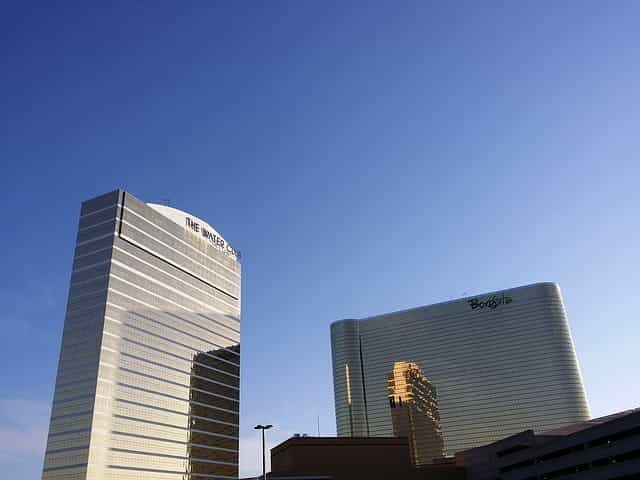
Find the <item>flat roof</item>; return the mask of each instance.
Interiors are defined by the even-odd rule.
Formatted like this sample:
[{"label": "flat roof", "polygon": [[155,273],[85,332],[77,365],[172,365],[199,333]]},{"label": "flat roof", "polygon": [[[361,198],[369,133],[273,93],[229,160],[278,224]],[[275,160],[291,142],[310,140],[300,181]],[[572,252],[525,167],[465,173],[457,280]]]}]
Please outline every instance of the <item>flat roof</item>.
[{"label": "flat roof", "polygon": [[542,432],[536,435],[549,436],[564,436],[579,432],[601,424],[602,424],[636,413],[640,412],[640,408],[636,408],[608,415],[577,423],[549,431]]},{"label": "flat roof", "polygon": [[293,436],[271,449],[271,453],[278,453],[290,447],[299,446],[390,446],[404,446],[408,445],[408,439],[405,437],[324,437],[302,436]]}]

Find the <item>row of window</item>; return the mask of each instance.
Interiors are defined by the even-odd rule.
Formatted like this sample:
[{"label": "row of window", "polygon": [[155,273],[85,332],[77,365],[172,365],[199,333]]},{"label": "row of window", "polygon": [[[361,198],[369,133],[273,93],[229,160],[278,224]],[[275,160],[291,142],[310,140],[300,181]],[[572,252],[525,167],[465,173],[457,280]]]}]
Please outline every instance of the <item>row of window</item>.
[{"label": "row of window", "polygon": [[603,458],[589,463],[585,463],[553,471],[540,476],[542,480],[550,480],[573,474],[611,465],[625,462],[626,461],[640,459],[640,450],[635,450],[627,453],[609,457]]},{"label": "row of window", "polygon": [[[640,435],[640,426],[611,435],[603,436],[585,443],[583,443],[548,453],[544,455],[519,462],[500,468],[499,471],[503,473],[528,467],[540,463],[581,451],[591,448],[609,444],[634,436]],[[623,461],[629,459],[625,456],[631,454],[633,458],[637,458],[640,453],[640,449],[617,457],[610,457],[615,461],[619,457],[618,461]],[[609,456],[608,458],[591,462],[592,466],[601,466],[599,462],[604,462],[605,465],[609,463]],[[580,465],[570,468],[578,468],[582,465]]]}]

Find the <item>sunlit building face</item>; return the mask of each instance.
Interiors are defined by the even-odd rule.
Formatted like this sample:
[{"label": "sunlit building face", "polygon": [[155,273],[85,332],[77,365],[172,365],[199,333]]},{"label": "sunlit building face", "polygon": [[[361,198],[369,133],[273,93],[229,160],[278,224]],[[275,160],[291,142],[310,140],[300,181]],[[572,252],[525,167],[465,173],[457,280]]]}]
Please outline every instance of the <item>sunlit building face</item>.
[{"label": "sunlit building face", "polygon": [[412,462],[416,465],[432,463],[434,459],[445,457],[436,389],[427,378],[420,367],[415,363],[401,361],[394,363],[393,368],[388,377],[388,395],[394,436],[408,438]]},{"label": "sunlit building face", "polygon": [[47,480],[105,479],[132,480],[197,480],[238,477],[239,380],[240,372],[240,254],[206,223],[191,215],[163,205],[145,204],[127,192],[117,191],[89,200],[82,205],[50,425],[42,477]]},{"label": "sunlit building face", "polygon": [[427,463],[440,456],[483,445],[527,429],[544,431],[562,427],[588,419],[590,414],[559,287],[551,283],[541,283],[363,319],[342,320],[331,324],[331,335],[336,421],[338,436],[406,436],[411,440],[414,463]]}]

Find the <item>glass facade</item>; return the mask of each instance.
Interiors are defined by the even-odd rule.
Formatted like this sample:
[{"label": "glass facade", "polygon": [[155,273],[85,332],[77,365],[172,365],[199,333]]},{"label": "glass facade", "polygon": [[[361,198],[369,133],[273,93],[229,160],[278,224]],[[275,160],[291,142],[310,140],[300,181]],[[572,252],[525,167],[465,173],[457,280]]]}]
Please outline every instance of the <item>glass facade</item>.
[{"label": "glass facade", "polygon": [[417,364],[408,362],[395,362],[388,378],[388,395],[394,436],[408,438],[412,463],[416,465],[431,463],[435,458],[445,457],[436,390],[432,384],[425,376]]},{"label": "glass facade", "polygon": [[168,207],[146,204],[121,190],[87,201],[82,205],[43,473],[46,480],[105,479],[137,480],[154,479],[219,479],[238,478],[238,455],[240,348],[240,265],[236,253],[210,226],[190,215]]},{"label": "glass facade", "polygon": [[341,320],[331,325],[332,356],[337,430],[339,436],[407,436],[411,439],[415,463],[429,463],[434,458],[486,444],[527,429],[543,431],[561,427],[588,419],[590,414],[559,287],[551,283],[541,283],[359,320]]}]

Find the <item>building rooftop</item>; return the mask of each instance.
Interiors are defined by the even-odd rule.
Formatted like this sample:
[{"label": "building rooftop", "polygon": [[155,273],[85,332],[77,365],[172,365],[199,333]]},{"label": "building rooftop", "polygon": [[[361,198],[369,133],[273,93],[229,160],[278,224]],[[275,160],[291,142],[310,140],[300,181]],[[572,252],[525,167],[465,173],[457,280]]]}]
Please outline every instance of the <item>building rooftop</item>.
[{"label": "building rooftop", "polygon": [[539,435],[546,436],[564,436],[579,432],[601,424],[639,412],[640,412],[640,408],[635,408],[605,416],[577,423],[561,428],[543,432]]}]

